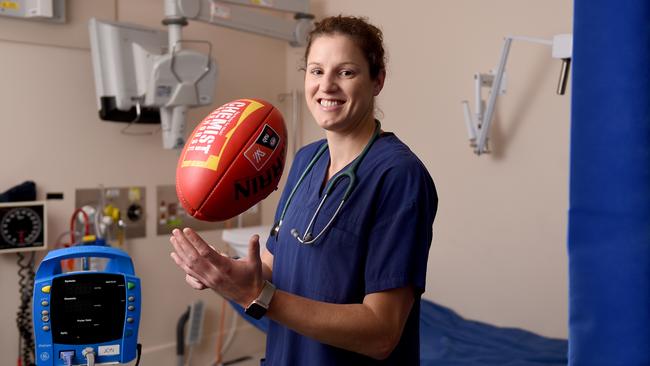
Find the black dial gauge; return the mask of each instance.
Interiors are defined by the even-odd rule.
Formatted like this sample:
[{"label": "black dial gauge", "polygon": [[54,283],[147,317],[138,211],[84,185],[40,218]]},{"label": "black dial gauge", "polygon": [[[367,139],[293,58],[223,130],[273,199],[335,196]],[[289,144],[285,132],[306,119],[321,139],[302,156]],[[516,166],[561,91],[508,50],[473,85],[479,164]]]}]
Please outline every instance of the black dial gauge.
[{"label": "black dial gauge", "polygon": [[19,207],[10,210],[3,215],[0,222],[0,233],[4,242],[14,247],[21,247],[30,246],[38,240],[42,240],[42,236],[43,222],[41,217],[36,211],[31,208],[25,207]]}]

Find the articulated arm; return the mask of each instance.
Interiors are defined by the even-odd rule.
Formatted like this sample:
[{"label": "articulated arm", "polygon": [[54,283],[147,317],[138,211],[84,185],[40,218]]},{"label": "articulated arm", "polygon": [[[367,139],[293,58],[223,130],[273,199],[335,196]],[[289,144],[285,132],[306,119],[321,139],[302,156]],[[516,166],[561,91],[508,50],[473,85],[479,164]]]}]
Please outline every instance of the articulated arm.
[{"label": "articulated arm", "polygon": [[[216,25],[287,41],[294,47],[304,46],[307,34],[311,28],[313,16],[307,13],[309,9],[308,2],[303,0],[277,0],[272,2],[268,0],[232,0],[226,1],[204,0],[177,0],[178,7],[181,15],[188,19],[193,19]],[[256,11],[252,8],[259,8],[283,12],[294,13],[294,19],[290,20],[282,16],[276,16],[267,12]]]}]

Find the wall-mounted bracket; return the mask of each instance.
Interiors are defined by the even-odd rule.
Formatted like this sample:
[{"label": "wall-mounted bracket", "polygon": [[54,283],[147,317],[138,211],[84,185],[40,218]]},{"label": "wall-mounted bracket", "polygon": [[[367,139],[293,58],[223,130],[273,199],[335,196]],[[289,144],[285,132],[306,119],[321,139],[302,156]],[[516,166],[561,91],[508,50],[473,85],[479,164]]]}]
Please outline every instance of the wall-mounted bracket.
[{"label": "wall-mounted bracket", "polygon": [[[471,147],[475,148],[477,145],[477,134],[482,128],[484,112],[486,107],[485,102],[482,96],[482,91],[484,87],[491,91],[494,83],[496,71],[492,70],[488,73],[474,73],[475,87],[475,113],[472,113],[467,100],[462,101],[466,126]],[[506,75],[504,72],[499,87],[499,95],[502,95],[506,93]],[[486,140],[486,144],[484,150],[485,153],[489,152],[489,147]]]},{"label": "wall-mounted bracket", "polygon": [[[564,95],[568,78],[572,49],[572,34],[561,34],[554,36],[553,40],[548,40],[526,37],[509,36],[505,37],[497,70],[488,74],[475,73],[475,115],[471,111],[467,100],[462,101],[465,122],[471,146],[477,155],[489,153],[488,143],[489,131],[496,104],[497,96],[505,93],[505,69],[510,48],[513,40],[526,41],[546,45],[552,47],[552,57],[562,59],[562,66],[557,90],[557,94]],[[486,105],[482,97],[482,89],[485,87],[489,89],[489,97]]]}]

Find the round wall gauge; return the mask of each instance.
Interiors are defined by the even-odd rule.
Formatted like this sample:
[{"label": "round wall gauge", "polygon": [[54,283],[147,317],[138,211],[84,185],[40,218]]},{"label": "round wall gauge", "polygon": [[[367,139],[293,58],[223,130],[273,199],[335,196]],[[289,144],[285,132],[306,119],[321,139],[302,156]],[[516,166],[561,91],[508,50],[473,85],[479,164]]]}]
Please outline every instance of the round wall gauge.
[{"label": "round wall gauge", "polygon": [[45,208],[43,203],[31,202],[0,204],[0,251],[13,251],[45,249]]}]

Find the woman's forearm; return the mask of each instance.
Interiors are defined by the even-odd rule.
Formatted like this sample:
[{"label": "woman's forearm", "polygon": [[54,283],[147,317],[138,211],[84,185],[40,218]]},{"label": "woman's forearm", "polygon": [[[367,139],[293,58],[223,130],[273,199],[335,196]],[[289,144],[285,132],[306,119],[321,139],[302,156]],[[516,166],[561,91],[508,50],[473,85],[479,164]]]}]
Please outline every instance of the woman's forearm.
[{"label": "woman's forearm", "polygon": [[399,341],[405,323],[413,303],[412,291],[408,289],[398,289],[384,293],[366,295],[371,297],[369,301],[365,301],[361,304],[335,304],[312,300],[282,291],[276,291],[267,314],[269,318],[303,335],[314,339],[320,342],[362,354],[377,359],[382,359],[388,357]]}]

